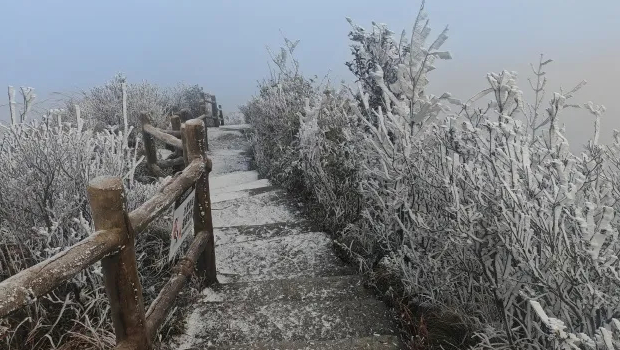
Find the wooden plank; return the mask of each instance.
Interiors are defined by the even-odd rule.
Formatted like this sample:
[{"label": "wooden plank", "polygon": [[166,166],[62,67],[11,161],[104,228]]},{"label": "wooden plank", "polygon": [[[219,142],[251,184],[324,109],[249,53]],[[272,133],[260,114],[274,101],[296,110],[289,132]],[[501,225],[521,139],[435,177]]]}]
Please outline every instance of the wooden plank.
[{"label": "wooden plank", "polygon": [[48,259],[22,271],[8,278],[0,283],[0,318],[21,307],[38,297],[42,296],[91,265],[98,261],[111,252],[119,248],[121,244],[120,230],[102,230],[96,232],[64,251],[59,253]]}]

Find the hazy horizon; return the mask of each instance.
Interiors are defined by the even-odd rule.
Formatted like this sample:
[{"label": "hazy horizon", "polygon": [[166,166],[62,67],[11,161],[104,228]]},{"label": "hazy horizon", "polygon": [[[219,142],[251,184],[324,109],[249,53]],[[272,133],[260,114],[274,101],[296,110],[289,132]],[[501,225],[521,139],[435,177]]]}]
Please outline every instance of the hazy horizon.
[{"label": "hazy horizon", "polygon": [[[385,1],[353,0],[300,2],[282,1],[128,1],[86,2],[70,1],[17,1],[4,4],[3,35],[0,42],[5,54],[0,56],[0,86],[0,118],[6,120],[8,114],[6,86],[33,86],[41,101],[54,92],[74,92],[102,84],[118,72],[125,73],[129,81],[146,80],[166,87],[181,82],[200,85],[217,96],[225,111],[231,111],[248,100],[256,91],[257,81],[269,75],[267,46],[276,49],[283,43],[282,36],[300,41],[296,54],[304,74],[324,76],[328,74],[334,83],[353,80],[344,63],[350,58],[347,16],[363,28],[370,28],[372,22],[385,23],[397,34],[404,29],[409,33],[421,1]],[[620,111],[612,96],[620,79],[619,49],[612,44],[620,41],[620,29],[616,23],[620,10],[619,1],[597,1],[587,4],[577,1],[548,0],[543,3],[534,0],[494,2],[481,0],[462,2],[429,0],[426,5],[434,37],[446,24],[450,26],[449,41],[443,46],[453,54],[453,60],[437,62],[438,69],[430,74],[431,93],[451,92],[456,98],[467,99],[486,86],[485,73],[505,69],[519,72],[519,86],[528,93],[529,62],[536,62],[540,53],[556,61],[548,66],[549,92],[571,88],[584,78],[589,82],[573,102],[583,103],[590,100],[608,107],[602,121],[603,129],[602,141],[609,141],[612,128],[620,128],[620,121],[615,117]],[[572,142],[583,143],[592,132],[592,119],[586,111],[566,113],[567,135]]]}]

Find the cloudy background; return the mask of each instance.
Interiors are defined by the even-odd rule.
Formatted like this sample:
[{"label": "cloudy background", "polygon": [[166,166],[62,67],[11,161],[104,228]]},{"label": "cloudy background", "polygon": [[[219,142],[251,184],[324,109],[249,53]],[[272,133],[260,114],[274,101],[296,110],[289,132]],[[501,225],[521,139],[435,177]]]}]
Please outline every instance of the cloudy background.
[{"label": "cloudy background", "polygon": [[[324,76],[328,73],[334,82],[353,80],[344,64],[350,57],[347,34],[350,28],[345,16],[367,29],[373,21],[388,24],[393,31],[410,30],[420,4],[419,0],[311,0],[204,0],[200,1],[126,0],[87,1],[3,0],[0,27],[0,119],[6,120],[8,116],[6,85],[35,87],[40,101],[53,100],[53,92],[70,93],[101,84],[118,72],[124,72],[130,81],[147,80],[164,86],[179,83],[198,84],[216,95],[226,112],[234,110],[256,92],[257,81],[269,75],[267,46],[276,49],[282,44],[282,35],[299,42],[297,57],[305,74]],[[456,97],[467,99],[486,86],[485,76],[488,71],[514,70],[520,73],[520,86],[526,91],[530,62],[537,62],[540,53],[556,61],[548,66],[549,90],[570,89],[583,78],[589,82],[574,102],[592,101],[606,106],[608,111],[603,119],[603,141],[608,141],[614,128],[620,129],[619,87],[620,73],[620,0],[575,1],[571,0],[428,0],[426,6],[434,34],[449,24],[450,38],[444,47],[452,52],[454,60],[438,62],[438,69],[430,75],[432,93],[451,92]],[[568,113],[565,118],[569,139],[579,146],[592,134],[592,118],[584,111]]]}]

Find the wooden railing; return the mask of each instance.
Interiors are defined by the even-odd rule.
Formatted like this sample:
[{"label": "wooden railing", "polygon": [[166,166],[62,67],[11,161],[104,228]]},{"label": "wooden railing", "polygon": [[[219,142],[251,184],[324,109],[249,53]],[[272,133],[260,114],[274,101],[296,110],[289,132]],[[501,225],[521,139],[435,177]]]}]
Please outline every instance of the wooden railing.
[{"label": "wooden railing", "polygon": [[[212,218],[208,176],[213,165],[206,154],[206,130],[203,119],[191,119],[182,124],[176,118],[180,139],[144,123],[143,132],[152,142],[154,137],[181,150],[185,168],[165,184],[156,195],[131,212],[127,212],[122,180],[117,177],[97,177],[90,182],[87,191],[96,232],[87,238],[50,258],[10,277],[0,283],[0,318],[32,302],[95,263],[101,261],[105,287],[111,309],[111,316],[117,344],[115,349],[132,350],[150,350],[152,341],[188,277],[195,269],[208,285],[217,282]],[[180,258],[172,270],[172,276],[145,312],[135,253],[135,239],[146,227],[189,189],[195,185],[194,214],[194,237],[184,257]],[[148,163],[157,166],[157,162],[146,146]],[[142,114],[143,120],[148,121],[148,114]]]}]

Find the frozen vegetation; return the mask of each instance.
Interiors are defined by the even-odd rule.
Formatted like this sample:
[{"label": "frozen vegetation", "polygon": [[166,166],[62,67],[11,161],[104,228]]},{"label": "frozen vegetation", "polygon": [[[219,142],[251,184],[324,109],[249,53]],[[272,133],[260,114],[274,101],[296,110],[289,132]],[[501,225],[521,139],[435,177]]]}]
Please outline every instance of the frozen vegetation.
[{"label": "frozen vegetation", "polygon": [[[447,28],[432,38],[428,20],[422,8],[410,33],[394,34],[385,24],[375,23],[366,30],[349,19],[352,59],[346,64],[357,79],[356,85],[336,87],[306,78],[293,56],[297,42],[288,41],[273,59],[277,72],[260,84],[258,93],[236,114],[227,115],[226,124],[250,123],[254,161],[261,174],[292,191],[303,194],[312,207],[311,215],[336,237],[343,252],[378,283],[390,282],[384,290],[393,299],[409,348],[536,349],[620,349],[620,309],[620,216],[620,132],[611,144],[598,143],[605,107],[578,99],[579,82],[571,91],[546,92],[545,70],[553,66],[543,56],[532,68],[528,89],[534,89],[534,100],[524,102],[515,71],[487,74],[488,88],[461,101],[447,93],[435,97],[425,91],[436,60],[450,60],[451,54],[443,49],[448,36]],[[127,83],[121,74],[105,84],[65,99],[62,121],[49,116],[35,122],[27,118],[32,89],[23,90],[25,104],[22,111],[14,110],[16,124],[2,127],[0,150],[0,281],[47,258],[86,237],[93,229],[86,196],[87,181],[100,174],[123,177],[131,210],[155,192],[160,182],[145,173],[139,133],[133,132],[140,110],[150,111],[156,125],[167,127],[169,114],[185,107],[195,114],[200,88],[182,85],[166,89],[147,83]],[[106,349],[115,344],[99,266],[94,266],[25,308],[0,321],[0,349]],[[153,299],[168,275],[166,222],[156,223],[136,245],[146,303]],[[592,118],[592,136],[582,153],[572,153],[562,128],[562,114],[566,108],[580,108],[585,118]],[[122,85],[127,90],[127,127],[122,117]],[[178,326],[170,319],[159,339],[164,339]],[[232,199],[214,191],[218,201]],[[235,164],[222,165],[233,172]]]},{"label": "frozen vegetation", "polygon": [[[552,61],[542,58],[532,67],[530,87],[534,90],[535,100],[524,102],[515,72],[505,71],[487,74],[488,88],[467,100],[459,100],[447,93],[437,96],[426,94],[428,76],[436,61],[452,58],[443,48],[447,38],[447,28],[432,38],[427,18],[422,8],[411,32],[396,36],[385,24],[374,23],[366,30],[349,20],[352,60],[346,63],[357,79],[357,86],[335,88],[304,77],[293,55],[297,43],[285,39],[285,45],[273,60],[279,72],[261,83],[259,93],[241,109],[254,129],[252,142],[258,170],[294,192],[303,192],[314,205],[314,216],[335,234],[342,246],[361,268],[375,276],[389,274],[394,287],[390,291],[404,309],[401,322],[409,331],[408,345],[412,348],[535,349],[619,349],[620,285],[618,219],[620,133],[610,145],[601,145],[598,141],[604,107],[578,101],[579,82],[573,90],[548,93],[544,73]],[[567,108],[580,108],[593,124],[592,138],[581,154],[571,153],[562,129],[562,112]],[[445,329],[461,329],[448,335]]]},{"label": "frozen vegetation", "polygon": [[[86,193],[88,181],[100,175],[119,176],[123,178],[127,195],[128,210],[132,210],[155,194],[162,180],[152,178],[145,168],[140,133],[134,131],[139,110],[150,111],[159,125],[168,125],[166,117],[170,112],[184,108],[191,110],[196,106],[199,90],[197,86],[180,85],[169,90],[145,82],[126,85],[128,126],[125,130],[122,114],[122,84],[126,80],[119,74],[109,82],[66,100],[64,110],[55,109],[42,118],[36,118],[27,103],[14,106],[16,124],[2,126],[0,152],[0,281],[48,258],[83,239],[94,231]],[[0,321],[0,349],[108,349],[116,343],[110,321],[108,300],[105,295],[100,264],[96,264],[52,292]],[[170,274],[170,267],[167,261],[168,237],[168,221],[162,217],[137,243],[137,255],[146,303],[152,300]],[[33,102],[34,96],[30,88],[23,100]],[[169,332],[175,326],[166,325]]]}]

